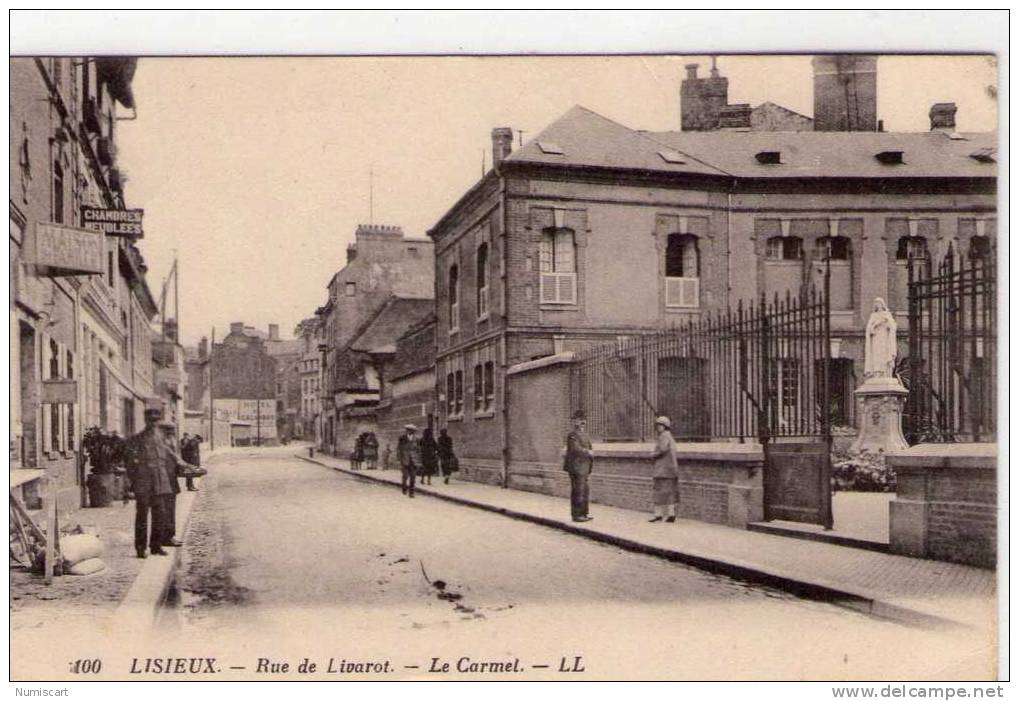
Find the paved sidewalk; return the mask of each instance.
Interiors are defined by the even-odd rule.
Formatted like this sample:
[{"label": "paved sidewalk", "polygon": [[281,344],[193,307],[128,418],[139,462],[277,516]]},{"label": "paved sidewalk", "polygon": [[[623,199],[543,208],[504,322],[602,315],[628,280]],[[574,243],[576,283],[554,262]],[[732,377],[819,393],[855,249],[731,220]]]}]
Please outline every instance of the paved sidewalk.
[{"label": "paved sidewalk", "polygon": [[[631,550],[689,564],[703,569],[765,584],[808,597],[828,601],[901,622],[923,625],[963,625],[990,630],[996,625],[996,572],[939,561],[910,558],[837,545],[753,532],[682,518],[674,524],[648,523],[646,513],[595,504],[590,508],[594,520],[579,525],[570,521],[568,501],[556,497],[458,480],[446,485],[437,477],[431,486],[417,486],[417,492],[566,531]],[[348,461],[318,454],[309,459],[306,449],[296,456],[359,478],[399,486],[399,470],[351,470]]]}]

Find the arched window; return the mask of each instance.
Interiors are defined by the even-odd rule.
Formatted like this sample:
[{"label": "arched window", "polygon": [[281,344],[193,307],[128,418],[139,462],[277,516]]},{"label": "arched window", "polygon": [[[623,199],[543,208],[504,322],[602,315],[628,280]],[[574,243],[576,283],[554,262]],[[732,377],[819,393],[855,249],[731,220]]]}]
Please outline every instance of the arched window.
[{"label": "arched window", "polygon": [[898,239],[896,254],[896,260],[900,261],[917,260],[928,260],[929,257],[926,238],[919,236],[903,236]]},{"label": "arched window", "polygon": [[482,244],[477,248],[476,261],[476,279],[477,313],[479,318],[485,318],[488,314],[488,277],[487,273],[488,261],[488,242]]},{"label": "arched window", "polygon": [[545,304],[576,304],[577,299],[576,288],[576,247],[574,233],[572,229],[551,227],[543,230],[539,251],[540,291],[540,303]]},{"label": "arched window", "polygon": [[803,243],[801,238],[794,236],[774,236],[767,239],[765,255],[768,260],[777,261],[777,260],[796,261],[803,259]]},{"label": "arched window", "polygon": [[666,276],[681,278],[700,278],[698,237],[691,234],[669,234],[666,251]]},{"label": "arched window", "polygon": [[455,332],[459,327],[459,275],[458,266],[455,264],[449,268],[448,285],[448,292],[450,315],[450,330]]}]

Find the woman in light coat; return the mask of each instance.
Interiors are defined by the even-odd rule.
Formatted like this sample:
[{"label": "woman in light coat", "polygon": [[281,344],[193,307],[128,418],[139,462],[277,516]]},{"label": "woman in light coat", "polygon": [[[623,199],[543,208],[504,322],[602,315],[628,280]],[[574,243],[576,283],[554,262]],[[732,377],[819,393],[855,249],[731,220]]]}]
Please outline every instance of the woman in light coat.
[{"label": "woman in light coat", "polygon": [[654,515],[650,522],[675,522],[679,498],[678,487],[678,473],[674,439],[671,433],[671,422],[668,417],[660,416],[655,420],[655,429],[657,433],[654,460],[652,499],[654,506]]}]

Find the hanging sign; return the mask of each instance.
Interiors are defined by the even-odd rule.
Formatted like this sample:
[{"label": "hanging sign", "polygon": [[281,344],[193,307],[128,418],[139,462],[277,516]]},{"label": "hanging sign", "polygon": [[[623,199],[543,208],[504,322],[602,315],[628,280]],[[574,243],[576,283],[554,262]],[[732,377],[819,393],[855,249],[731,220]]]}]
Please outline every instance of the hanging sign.
[{"label": "hanging sign", "polygon": [[34,234],[30,245],[26,247],[25,261],[39,267],[42,275],[52,277],[74,275],[104,274],[106,269],[105,263],[103,235],[95,231],[46,222],[37,222],[33,230]]},{"label": "hanging sign", "polygon": [[102,232],[106,235],[139,238],[143,237],[142,223],[144,210],[140,209],[128,209],[124,210],[104,209],[88,206],[81,206],[81,220],[84,227]]}]

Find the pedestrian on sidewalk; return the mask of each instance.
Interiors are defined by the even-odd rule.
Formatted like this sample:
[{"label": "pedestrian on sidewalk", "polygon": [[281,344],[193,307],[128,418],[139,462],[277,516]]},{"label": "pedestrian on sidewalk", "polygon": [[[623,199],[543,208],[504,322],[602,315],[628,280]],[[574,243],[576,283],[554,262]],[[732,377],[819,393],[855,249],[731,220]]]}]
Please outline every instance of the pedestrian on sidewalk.
[{"label": "pedestrian on sidewalk", "polygon": [[586,414],[582,411],[576,411],[573,416],[573,428],[566,437],[566,450],[563,469],[569,473],[571,485],[571,514],[573,522],[585,522],[593,519],[589,515],[589,488],[588,481],[592,468],[593,457],[592,444],[586,433]]},{"label": "pedestrian on sidewalk", "polygon": [[391,444],[387,443],[383,452],[382,466],[382,470],[385,471],[390,469],[392,465],[392,451]]},{"label": "pedestrian on sidewalk", "polygon": [[678,484],[678,472],[674,438],[671,432],[671,420],[665,416],[660,416],[655,419],[656,443],[654,454],[654,466],[652,488],[652,500],[654,507],[654,515],[649,522],[660,522],[664,519],[668,523],[675,522],[679,499]]},{"label": "pedestrian on sidewalk", "polygon": [[454,452],[452,439],[448,434],[446,428],[442,428],[437,442],[437,449],[439,462],[445,484],[449,484],[450,477],[454,471],[458,471],[458,461]]},{"label": "pedestrian on sidewalk", "polygon": [[397,448],[397,458],[401,467],[401,491],[412,499],[414,496],[415,482],[416,476],[421,469],[421,456],[420,441],[416,434],[417,428],[414,424],[406,424],[405,433],[399,437]]},{"label": "pedestrian on sidewalk", "polygon": [[[188,463],[196,466],[200,466],[200,444],[202,440],[198,435],[192,436],[185,432],[180,442],[180,456]],[[194,484],[194,477],[186,477],[186,487],[188,491],[198,491]]]},{"label": "pedestrian on sidewalk", "polygon": [[363,432],[357,436],[355,440],[351,458],[352,464],[352,468],[355,470],[359,470],[363,461],[364,441],[365,434]]},{"label": "pedestrian on sidewalk", "polygon": [[164,495],[165,503],[164,512],[165,524],[160,544],[165,547],[178,547],[182,545],[181,541],[176,538],[176,505],[177,495],[181,492],[178,476],[178,464],[185,463],[179,453],[175,439],[176,427],[172,422],[162,421],[158,424],[164,435],[169,453],[164,462],[164,466],[171,484],[171,494]]},{"label": "pedestrian on sidewalk", "polygon": [[[144,411],[145,429],[128,439],[126,455],[126,468],[129,485],[135,496],[136,508],[134,535],[137,556],[144,559],[147,555],[146,542],[151,553],[157,555],[167,555],[162,545],[165,536],[166,512],[166,495],[172,495],[172,485],[166,469],[166,463],[170,452],[157,426],[162,416],[161,409],[149,408]],[[151,513],[151,529],[148,521]]]},{"label": "pedestrian on sidewalk", "polygon": [[421,470],[422,484],[431,485],[431,479],[436,474],[438,467],[438,446],[435,440],[432,428],[430,427],[424,429],[420,443],[422,467]]},{"label": "pedestrian on sidewalk", "polygon": [[378,440],[374,432],[367,432],[365,436],[363,447],[364,453],[364,459],[368,470],[373,470],[377,468],[378,452],[379,445]]}]

